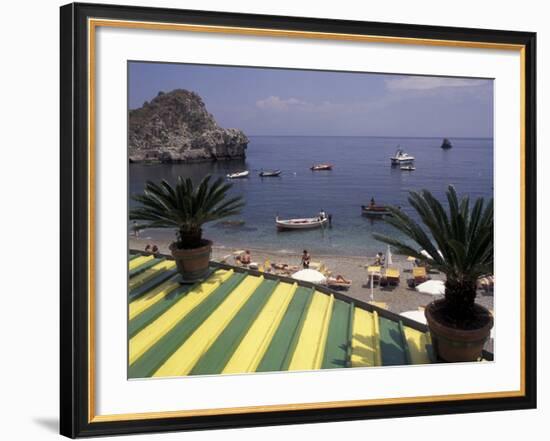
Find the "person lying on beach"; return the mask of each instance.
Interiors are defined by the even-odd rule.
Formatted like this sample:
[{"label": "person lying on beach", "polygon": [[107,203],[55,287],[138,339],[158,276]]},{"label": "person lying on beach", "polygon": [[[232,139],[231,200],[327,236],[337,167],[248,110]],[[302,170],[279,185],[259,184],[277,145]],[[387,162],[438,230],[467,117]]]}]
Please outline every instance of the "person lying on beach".
[{"label": "person lying on beach", "polygon": [[251,255],[249,250],[246,250],[244,254],[234,257],[236,258],[234,259],[242,265],[249,265],[251,262]]},{"label": "person lying on beach", "polygon": [[329,282],[336,283],[342,283],[349,284],[351,281],[344,278],[342,275],[339,274],[335,277],[331,277],[329,278]]},{"label": "person lying on beach", "polygon": [[303,250],[303,254],[301,260],[302,265],[304,269],[308,269],[310,264],[311,258],[311,257],[307,250]]}]

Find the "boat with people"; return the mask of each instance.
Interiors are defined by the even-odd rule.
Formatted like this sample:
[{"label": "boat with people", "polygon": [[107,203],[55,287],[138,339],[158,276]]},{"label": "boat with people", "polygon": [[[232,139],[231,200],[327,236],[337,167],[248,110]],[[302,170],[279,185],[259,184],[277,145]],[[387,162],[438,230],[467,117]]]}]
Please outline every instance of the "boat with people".
[{"label": "boat with people", "polygon": [[391,165],[393,166],[397,166],[411,164],[415,161],[415,157],[405,152],[401,149],[400,149],[398,145],[398,148],[395,153],[394,156],[390,157]]},{"label": "boat with people", "polygon": [[392,215],[388,208],[384,205],[377,205],[373,197],[368,205],[362,205],[361,207],[363,215],[376,217],[388,215]]},{"label": "boat with people", "polygon": [[259,174],[260,177],[277,177],[281,175],[282,171],[280,170],[262,170]]},{"label": "boat with people", "polygon": [[333,166],[332,164],[315,164],[310,167],[310,170],[315,171],[332,170]]},{"label": "boat with people", "polygon": [[404,165],[400,167],[400,170],[407,171],[412,171],[416,170],[416,167],[413,165]]},{"label": "boat with people", "polygon": [[448,149],[452,148],[452,144],[450,140],[448,138],[444,138],[442,142],[441,147],[443,149]]},{"label": "boat with people", "polygon": [[228,174],[227,173],[227,178],[231,179],[246,178],[249,176],[249,171],[247,170],[244,171],[236,172]]},{"label": "boat with people", "polygon": [[304,218],[284,219],[280,219],[278,215],[275,220],[277,228],[281,230],[311,229],[316,228],[323,227],[329,223],[328,217],[319,216],[312,218]]}]

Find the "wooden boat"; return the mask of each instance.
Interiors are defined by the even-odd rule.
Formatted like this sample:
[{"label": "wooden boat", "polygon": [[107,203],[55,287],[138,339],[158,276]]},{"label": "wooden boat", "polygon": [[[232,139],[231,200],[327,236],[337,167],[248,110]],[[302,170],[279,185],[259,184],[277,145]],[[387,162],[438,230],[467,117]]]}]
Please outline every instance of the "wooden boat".
[{"label": "wooden boat", "polygon": [[400,167],[400,170],[407,171],[412,171],[416,170],[415,166],[411,165],[405,165]]},{"label": "wooden boat", "polygon": [[249,176],[249,171],[240,171],[242,172],[237,172],[229,174],[227,174],[227,178],[231,179],[246,178]]},{"label": "wooden boat", "polygon": [[277,216],[275,220],[277,228],[282,230],[299,229],[310,229],[322,227],[328,224],[328,218],[322,218],[318,217],[312,218],[283,219],[281,219]]},{"label": "wooden boat", "polygon": [[315,171],[332,170],[333,166],[332,164],[316,164],[311,167],[310,166],[310,170]]},{"label": "wooden boat", "polygon": [[448,138],[444,138],[442,142],[441,147],[443,149],[448,149],[452,148],[452,144],[450,140]]},{"label": "wooden boat", "polygon": [[264,171],[262,170],[259,174],[260,177],[277,177],[281,175],[281,170],[268,170]]},{"label": "wooden boat", "polygon": [[391,213],[385,206],[381,205],[373,205],[375,206],[367,205],[363,205],[361,206],[362,210],[362,214],[368,216],[378,216],[391,215]]}]

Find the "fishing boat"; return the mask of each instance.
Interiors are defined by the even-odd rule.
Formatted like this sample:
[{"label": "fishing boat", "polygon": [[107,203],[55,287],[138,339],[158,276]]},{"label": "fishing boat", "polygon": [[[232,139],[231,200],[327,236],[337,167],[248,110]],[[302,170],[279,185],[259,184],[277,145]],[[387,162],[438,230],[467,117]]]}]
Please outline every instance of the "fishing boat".
[{"label": "fishing boat", "polygon": [[249,176],[249,171],[245,170],[247,171],[234,172],[234,173],[227,174],[227,178],[231,179],[246,178]]},{"label": "fishing boat", "polygon": [[275,220],[277,228],[281,230],[310,229],[322,227],[329,223],[327,217],[304,218],[288,219],[281,219],[277,216]]},{"label": "fishing boat", "polygon": [[394,156],[390,157],[391,165],[394,166],[399,166],[413,163],[415,159],[415,157],[410,155],[402,150],[398,148],[395,153]]},{"label": "fishing boat", "polygon": [[260,177],[277,177],[281,175],[281,170],[265,170],[267,171],[262,170],[259,174]]},{"label": "fishing boat", "polygon": [[452,148],[452,144],[450,140],[448,138],[444,138],[442,142],[441,147],[443,149],[448,149]]},{"label": "fishing boat", "polygon": [[400,170],[407,171],[412,171],[416,170],[415,166],[413,165],[404,165],[400,167]]},{"label": "fishing boat", "polygon": [[361,207],[363,215],[368,216],[376,217],[380,216],[391,215],[391,213],[387,208],[386,206],[380,205],[362,205]]},{"label": "fishing boat", "polygon": [[315,171],[332,170],[333,166],[332,164],[316,164],[311,167],[310,166],[310,170]]}]

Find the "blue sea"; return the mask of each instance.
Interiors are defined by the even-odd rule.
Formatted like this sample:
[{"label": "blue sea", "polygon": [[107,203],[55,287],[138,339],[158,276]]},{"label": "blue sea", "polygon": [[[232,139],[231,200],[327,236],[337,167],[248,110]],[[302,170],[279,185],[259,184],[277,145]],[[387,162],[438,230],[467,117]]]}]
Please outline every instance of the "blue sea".
[{"label": "blue sea", "polygon": [[[449,150],[440,149],[442,138],[339,137],[323,137],[251,136],[246,159],[192,164],[130,164],[129,190],[132,195],[141,192],[147,180],[174,182],[179,175],[188,176],[198,181],[207,174],[224,177],[229,173],[244,170],[250,170],[250,178],[233,180],[232,193],[244,196],[246,205],[242,213],[233,219],[245,221],[243,225],[229,226],[216,221],[204,227],[204,235],[219,245],[268,249],[274,251],[297,253],[304,249],[320,254],[333,254],[363,256],[385,250],[385,246],[372,238],[372,232],[399,235],[382,220],[367,218],[361,215],[361,205],[369,202],[372,196],[377,203],[396,205],[415,216],[407,200],[409,190],[428,189],[441,198],[449,184],[453,184],[460,194],[467,194],[472,198],[483,197],[490,198],[493,194],[493,139],[452,138],[453,148]],[[332,215],[332,228],[302,231],[277,231],[274,221],[276,214],[283,218],[316,216],[322,209]],[[390,158],[398,146],[415,157],[416,171],[405,171],[390,167]],[[156,239],[174,239],[173,231],[147,230],[143,235]],[[274,178],[261,178],[257,175],[261,169],[282,169],[282,176]],[[331,163],[335,167],[330,171],[311,172],[308,168],[315,163]]]}]

